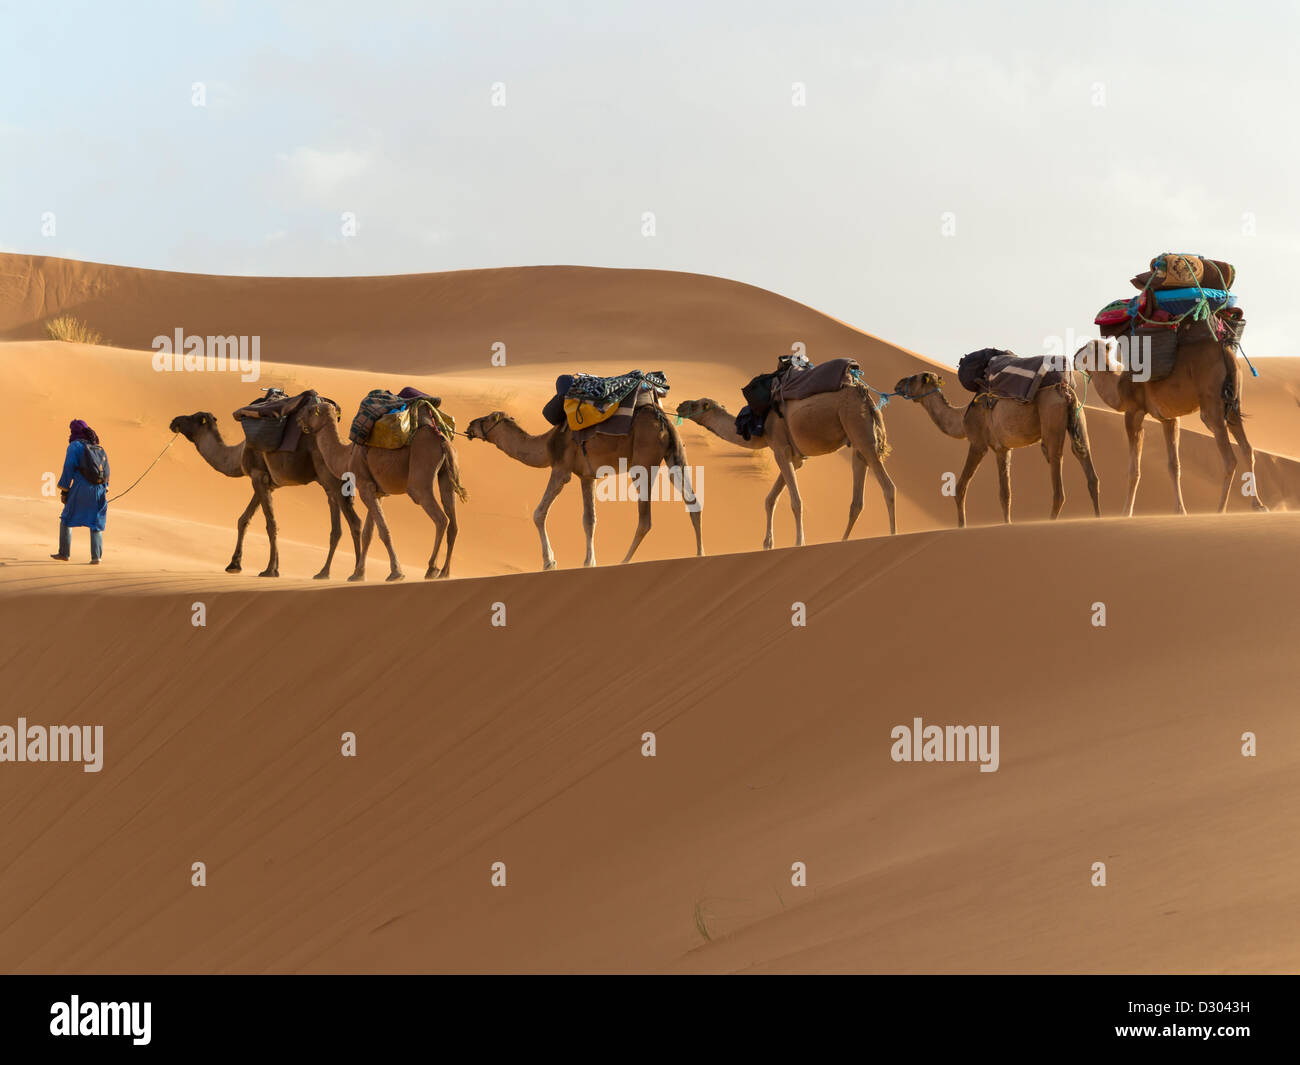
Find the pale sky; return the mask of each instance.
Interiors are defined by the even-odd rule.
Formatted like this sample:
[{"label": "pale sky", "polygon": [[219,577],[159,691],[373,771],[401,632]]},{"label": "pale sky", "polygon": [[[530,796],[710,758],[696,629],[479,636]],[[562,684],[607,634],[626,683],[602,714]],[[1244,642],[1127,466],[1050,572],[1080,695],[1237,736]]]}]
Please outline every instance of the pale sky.
[{"label": "pale sky", "polygon": [[[1196,251],[1237,264],[1247,355],[1296,354],[1299,320],[1289,288],[1300,260],[1300,208],[1295,191],[1299,16],[1296,3],[1114,3],[674,2],[395,3],[128,2],[104,4],[0,2],[0,249],[164,269],[254,275],[380,274],[555,263],[682,270],[725,276],[771,289],[943,362],[988,345],[1035,353],[1048,338],[1085,333],[1100,306],[1133,291],[1126,281],[1160,251]],[[356,235],[341,234],[343,212],[356,215]],[[207,106],[194,106],[194,82],[203,83]],[[644,213],[654,212],[655,235],[643,235]],[[55,234],[42,235],[45,212],[54,212]]]}]

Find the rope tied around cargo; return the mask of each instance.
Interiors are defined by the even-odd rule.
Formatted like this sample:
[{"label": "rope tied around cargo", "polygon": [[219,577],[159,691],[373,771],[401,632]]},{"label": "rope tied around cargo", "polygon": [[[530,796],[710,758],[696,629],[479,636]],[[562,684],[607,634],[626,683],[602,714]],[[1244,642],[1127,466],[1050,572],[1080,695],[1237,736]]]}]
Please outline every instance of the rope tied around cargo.
[{"label": "rope tied around cargo", "polygon": [[105,505],[123,497],[142,481],[174,443],[179,434],[179,432],[174,434],[172,438],[144,472],[126,489],[122,492],[106,500]]}]

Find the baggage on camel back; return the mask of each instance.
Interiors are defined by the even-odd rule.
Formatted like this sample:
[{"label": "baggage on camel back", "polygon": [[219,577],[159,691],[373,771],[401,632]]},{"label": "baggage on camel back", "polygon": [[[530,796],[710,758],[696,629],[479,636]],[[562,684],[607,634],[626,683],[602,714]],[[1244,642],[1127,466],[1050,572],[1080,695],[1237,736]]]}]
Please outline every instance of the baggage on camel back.
[{"label": "baggage on camel back", "polygon": [[802,355],[783,355],[778,358],[778,368],[774,371],[758,375],[740,389],[746,402],[735,419],[736,431],[746,439],[764,435],[767,416],[774,409],[782,418],[786,402],[840,389],[861,380],[861,368],[855,359],[840,357],[816,365]]},{"label": "baggage on camel back", "polygon": [[555,427],[566,425],[575,433],[596,430],[605,435],[625,435],[630,431],[636,408],[647,405],[659,406],[659,398],[669,390],[667,379],[661,371],[645,372],[634,370],[614,377],[604,377],[583,373],[561,375],[556,379],[555,393],[543,409],[543,417]]},{"label": "baggage on camel back", "polygon": [[1113,301],[1099,312],[1094,320],[1102,337],[1120,340],[1120,361],[1128,375],[1141,368],[1148,375],[1141,379],[1157,382],[1170,376],[1177,364],[1177,350],[1184,340],[1201,339],[1206,331],[1218,340],[1233,360],[1247,324],[1241,309],[1236,306],[1237,298],[1230,290],[1237,277],[1233,264],[1188,253],[1164,253],[1151,260],[1150,269],[1130,279],[1139,294],[1135,297]]},{"label": "baggage on camel back", "polygon": [[455,431],[454,419],[440,409],[441,399],[408,385],[396,394],[384,389],[372,389],[362,401],[350,427],[349,436],[353,443],[389,450],[395,450],[409,445],[412,437],[420,425],[420,413],[423,408],[428,412],[430,425],[445,439],[451,440]]}]

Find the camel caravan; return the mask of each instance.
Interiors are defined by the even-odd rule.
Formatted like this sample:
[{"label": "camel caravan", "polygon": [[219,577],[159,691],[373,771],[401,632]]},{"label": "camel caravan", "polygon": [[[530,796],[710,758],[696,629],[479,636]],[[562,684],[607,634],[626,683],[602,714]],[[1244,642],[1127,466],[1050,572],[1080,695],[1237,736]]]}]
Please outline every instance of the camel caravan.
[{"label": "camel caravan", "polygon": [[[226,444],[212,412],[175,417],[170,429],[188,438],[208,464],[224,476],[249,478],[253,496],[237,520],[236,546],[226,572],[241,572],[244,532],[259,507],[265,516],[271,555],[260,576],[279,576],[273,492],[280,487],[317,484],[325,491],[330,514],[329,549],[317,579],[327,579],[346,519],[357,561],[349,581],[364,581],[366,558],[375,529],[389,556],[389,582],[404,578],[381,503],[385,497],[405,494],[430,517],[436,534],[424,577],[448,578],[457,534],[457,502],[467,500],[453,443],[457,435],[491,444],[516,461],[549,473],[534,516],[545,571],[558,565],[547,532],[548,510],[573,477],[580,483],[587,566],[594,566],[597,486],[614,471],[641,473],[637,529],[622,561],[630,562],[650,529],[653,486],[664,468],[693,522],[697,555],[703,555],[701,509],[677,425],[688,420],[740,449],[770,451],[779,472],[765,499],[765,550],[774,547],[773,511],[782,493],[789,493],[797,546],[804,544],[803,505],[796,474],[806,459],[850,449],[853,489],[843,539],[848,539],[862,510],[866,471],[880,484],[891,534],[897,532],[894,483],[884,465],[891,452],[883,411],[893,396],[920,405],[941,433],[968,444],[965,463],[955,485],[956,525],[965,527],[967,486],[990,450],[995,455],[1003,521],[1011,522],[1010,452],[1038,443],[1048,465],[1052,488],[1051,519],[1063,510],[1062,466],[1067,445],[1084,472],[1094,515],[1100,518],[1099,479],[1092,460],[1084,404],[1089,387],[1123,417],[1131,454],[1125,516],[1131,516],[1139,482],[1144,420],[1148,415],[1162,424],[1178,513],[1183,513],[1178,449],[1180,416],[1197,412],[1213,434],[1225,467],[1218,511],[1225,511],[1237,465],[1229,434],[1242,446],[1255,510],[1267,509],[1254,493],[1254,453],[1244,431],[1238,358],[1245,319],[1231,290],[1236,270],[1228,263],[1195,255],[1166,253],[1131,280],[1139,295],[1109,304],[1094,319],[1101,337],[1082,346],[1071,360],[983,348],[960,359],[957,380],[972,395],[962,407],[947,400],[942,376],[926,371],[901,379],[888,394],[869,387],[857,360],[839,357],[816,365],[802,355],[781,356],[775,370],[758,375],[740,389],[744,404],[735,416],[713,398],[685,400],[676,405],[676,426],[662,404],[670,386],[662,373],[634,370],[612,378],[580,373],[562,375],[541,413],[549,428],[533,435],[504,410],[476,418],[460,434],[438,398],[411,386],[396,393],[375,389],[362,400],[345,439],[338,433],[343,411],[335,401],[310,390],[291,397],[274,388],[233,414],[244,440]],[[367,513],[362,523],[353,502],[359,495]]]}]

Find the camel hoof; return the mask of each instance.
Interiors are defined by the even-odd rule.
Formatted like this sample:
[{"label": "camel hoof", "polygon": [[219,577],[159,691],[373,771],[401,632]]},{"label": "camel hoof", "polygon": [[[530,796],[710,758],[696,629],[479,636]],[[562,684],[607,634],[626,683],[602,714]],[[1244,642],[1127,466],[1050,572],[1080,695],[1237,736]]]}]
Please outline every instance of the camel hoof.
[{"label": "camel hoof", "polygon": [[328,580],[330,575],[327,570],[323,570],[315,575],[314,575],[312,579],[317,580]]},{"label": "camel hoof", "polygon": [[1269,512],[1269,508],[1265,505],[1256,501],[1254,508],[1255,512],[1265,513]]},{"label": "camel hoof", "polygon": [[429,580],[438,578],[440,574],[438,568],[434,566],[430,566],[425,572],[424,579]]},{"label": "camel hoof", "polygon": [[386,579],[386,581],[391,582],[399,581],[404,579],[404,574],[400,571],[393,571]]},{"label": "camel hoof", "polygon": [[553,561],[544,562],[543,571],[547,571],[552,570],[557,568],[557,562]]},{"label": "camel hoof", "polygon": [[362,582],[366,579],[363,573],[354,573],[347,578],[348,583],[357,583]]},{"label": "camel hoof", "polygon": [[267,569],[258,574],[259,577],[272,578],[278,578],[279,576],[278,569],[276,570]]},{"label": "camel hoof", "polygon": [[225,568],[225,572],[230,573],[238,573],[242,572],[242,566],[237,563],[233,562]]}]

